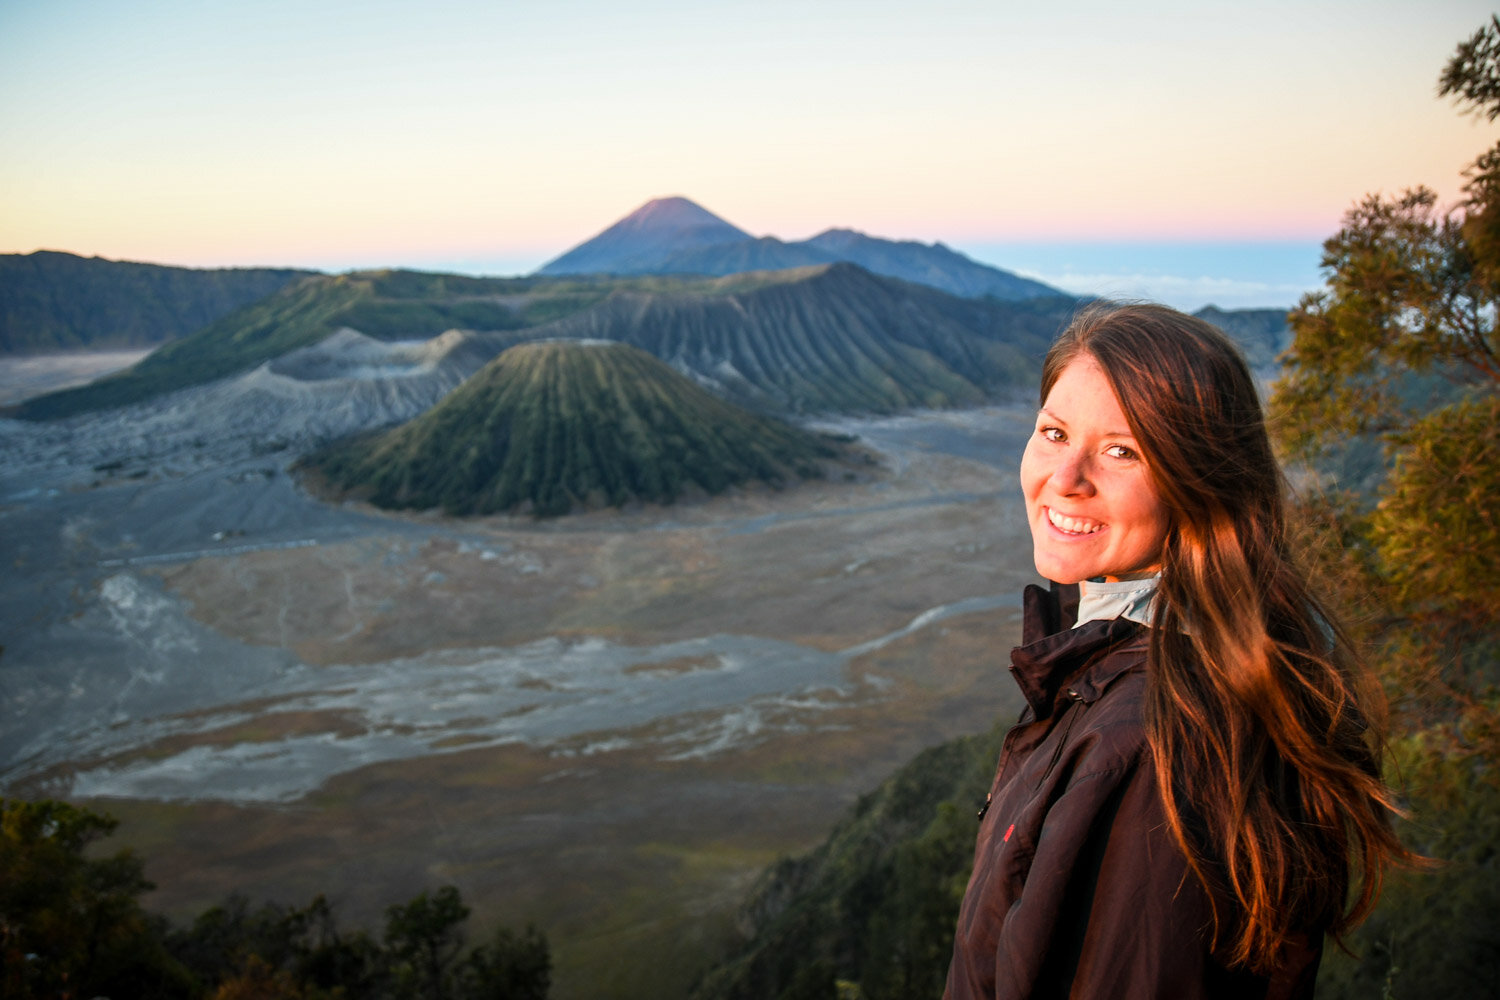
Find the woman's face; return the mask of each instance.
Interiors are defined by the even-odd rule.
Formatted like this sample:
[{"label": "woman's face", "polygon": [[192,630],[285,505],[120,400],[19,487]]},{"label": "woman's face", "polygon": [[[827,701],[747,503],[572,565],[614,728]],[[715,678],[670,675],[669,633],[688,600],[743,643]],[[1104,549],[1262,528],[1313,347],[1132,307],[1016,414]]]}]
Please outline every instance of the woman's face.
[{"label": "woman's face", "polygon": [[1095,359],[1081,353],[1065,367],[1047,395],[1022,459],[1020,475],[1033,540],[1036,569],[1044,578],[1066,584],[1100,576],[1110,580],[1157,570],[1170,519],[1150,483],[1147,469],[1111,385]]}]

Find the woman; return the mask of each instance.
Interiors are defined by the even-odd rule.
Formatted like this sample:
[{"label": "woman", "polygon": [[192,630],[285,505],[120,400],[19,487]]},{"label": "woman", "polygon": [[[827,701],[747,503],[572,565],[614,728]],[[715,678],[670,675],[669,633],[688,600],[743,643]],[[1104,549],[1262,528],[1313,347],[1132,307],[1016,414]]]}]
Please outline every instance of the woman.
[{"label": "woman", "polygon": [[961,909],[946,994],[950,997],[1310,997],[1325,934],[1346,931],[1372,907],[1385,866],[1410,857],[1390,832],[1391,796],[1379,778],[1379,699],[1346,640],[1287,551],[1283,479],[1271,451],[1253,379],[1235,347],[1215,327],[1162,306],[1090,307],[1060,336],[1044,363],[1038,420],[1020,471],[1037,569],[1054,587],[1027,589],[1023,645],[1012,652],[1012,671],[1029,705],[1005,742],[978,836],[974,868]]}]

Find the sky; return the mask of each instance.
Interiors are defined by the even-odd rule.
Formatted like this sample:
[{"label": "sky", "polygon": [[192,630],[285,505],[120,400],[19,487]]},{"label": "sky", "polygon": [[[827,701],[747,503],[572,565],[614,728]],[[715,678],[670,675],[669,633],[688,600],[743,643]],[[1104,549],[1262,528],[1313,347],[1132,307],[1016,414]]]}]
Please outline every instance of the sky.
[{"label": "sky", "polygon": [[656,196],[684,195],[750,233],[799,240],[831,227],[947,245],[985,262],[1077,292],[1158,299],[1182,308],[1290,305],[1319,282],[1319,247],[1361,196],[1423,184],[1456,201],[1464,167],[1500,137],[1500,129],[1436,96],[1436,78],[1457,44],[1488,21],[1491,9],[1470,0],[1267,0],[1263,3],[1088,0],[1046,6],[1009,0],[766,0],[602,2],[598,0],[245,1],[231,5],[182,0],[0,0],[0,253],[41,249],[190,266],[283,265],[333,270],[394,266],[488,274],[527,274]]}]

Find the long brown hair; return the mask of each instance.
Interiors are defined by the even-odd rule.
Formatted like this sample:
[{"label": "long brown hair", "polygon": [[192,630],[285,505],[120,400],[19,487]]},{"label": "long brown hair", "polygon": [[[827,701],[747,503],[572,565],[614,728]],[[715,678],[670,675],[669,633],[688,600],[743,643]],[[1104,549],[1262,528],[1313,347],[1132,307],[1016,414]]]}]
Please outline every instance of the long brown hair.
[{"label": "long brown hair", "polygon": [[1326,929],[1338,938],[1373,908],[1386,866],[1412,858],[1392,832],[1393,800],[1380,775],[1384,699],[1332,614],[1321,604],[1288,548],[1285,480],[1271,448],[1254,380],[1236,346],[1213,326],[1164,306],[1092,305],[1080,314],[1052,347],[1044,366],[1041,394],[1043,401],[1064,367],[1081,353],[1091,356],[1105,371],[1144,458],[1154,489],[1170,515],[1148,657],[1147,734],[1170,828],[1214,904],[1213,941],[1230,963],[1264,972],[1274,967],[1279,946],[1292,934]]}]

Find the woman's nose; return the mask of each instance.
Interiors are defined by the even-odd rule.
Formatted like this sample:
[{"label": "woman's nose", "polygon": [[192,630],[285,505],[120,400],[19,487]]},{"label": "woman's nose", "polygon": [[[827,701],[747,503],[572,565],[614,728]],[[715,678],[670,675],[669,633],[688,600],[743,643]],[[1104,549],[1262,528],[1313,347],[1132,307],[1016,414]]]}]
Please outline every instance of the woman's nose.
[{"label": "woman's nose", "polygon": [[1092,496],[1095,492],[1086,457],[1075,453],[1061,462],[1050,477],[1053,489],[1063,496]]}]

